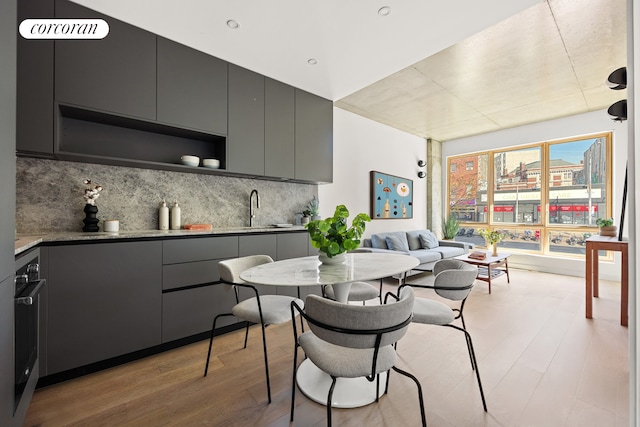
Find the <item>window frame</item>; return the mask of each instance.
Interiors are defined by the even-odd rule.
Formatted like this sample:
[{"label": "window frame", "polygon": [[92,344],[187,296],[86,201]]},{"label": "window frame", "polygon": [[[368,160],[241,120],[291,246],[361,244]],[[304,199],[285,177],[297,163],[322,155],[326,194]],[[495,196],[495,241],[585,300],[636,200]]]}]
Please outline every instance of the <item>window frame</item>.
[{"label": "window frame", "polygon": [[[584,257],[584,253],[564,253],[550,250],[550,237],[563,233],[567,235],[589,234],[593,235],[598,234],[598,227],[594,224],[573,224],[551,223],[549,214],[550,202],[549,192],[551,179],[550,175],[550,147],[557,144],[573,142],[591,139],[603,138],[606,145],[605,151],[606,155],[606,182],[604,186],[606,193],[606,213],[605,218],[611,218],[613,213],[613,131],[603,132],[540,142],[460,154],[447,157],[447,164],[445,214],[447,218],[451,211],[451,164],[457,160],[471,156],[479,157],[483,155],[487,156],[487,170],[485,174],[487,178],[486,193],[487,201],[486,208],[488,214],[484,216],[484,221],[468,222],[461,220],[460,228],[468,228],[508,229],[520,233],[524,233],[533,230],[540,230],[535,236],[539,236],[540,247],[536,250],[509,248],[509,252],[540,254],[556,256],[577,257]],[[540,186],[539,223],[511,223],[495,222],[492,215],[494,204],[495,172],[494,164],[495,154],[500,153],[539,147],[541,151]],[[477,173],[480,174],[480,162],[477,162]],[[609,259],[612,253],[607,252]]]}]

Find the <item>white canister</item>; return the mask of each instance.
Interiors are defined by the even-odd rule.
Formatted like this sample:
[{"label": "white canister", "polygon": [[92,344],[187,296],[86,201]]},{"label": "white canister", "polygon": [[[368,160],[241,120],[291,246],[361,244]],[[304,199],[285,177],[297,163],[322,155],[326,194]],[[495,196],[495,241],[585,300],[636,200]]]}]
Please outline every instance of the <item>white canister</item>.
[{"label": "white canister", "polygon": [[159,210],[159,230],[168,230],[169,228],[169,209],[166,204],[167,203],[164,199],[161,203]]},{"label": "white canister", "polygon": [[103,223],[103,228],[104,232],[118,232],[119,230],[119,221],[117,220],[104,220]]},{"label": "white canister", "polygon": [[173,230],[177,230],[181,229],[181,209],[177,201],[175,201],[173,207],[172,205],[170,216],[171,214],[171,229]]}]

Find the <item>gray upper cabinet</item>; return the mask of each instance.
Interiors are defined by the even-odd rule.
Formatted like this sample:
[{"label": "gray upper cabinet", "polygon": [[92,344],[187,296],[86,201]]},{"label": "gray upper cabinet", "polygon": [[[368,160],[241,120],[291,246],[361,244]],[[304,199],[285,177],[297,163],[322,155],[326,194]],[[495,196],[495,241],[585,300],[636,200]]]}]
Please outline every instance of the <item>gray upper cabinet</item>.
[{"label": "gray upper cabinet", "polygon": [[[28,40],[22,37],[17,37],[17,121],[16,150],[21,153],[35,153],[49,157],[53,155],[53,102],[54,76],[53,72],[54,60],[54,40]],[[54,5],[53,0],[31,0],[29,1],[20,1],[18,5],[18,22],[31,18],[50,18],[54,16]]]},{"label": "gray upper cabinet", "polygon": [[261,176],[265,174],[265,147],[264,143],[265,127],[265,80],[264,76],[229,63],[229,98],[228,107],[227,170],[231,172]]},{"label": "gray upper cabinet", "polygon": [[333,109],[332,102],[296,88],[295,95],[295,139],[296,143],[295,154],[295,176],[296,180],[324,183],[331,183],[333,179]]},{"label": "gray upper cabinet", "polygon": [[265,78],[265,176],[295,179],[294,157],[295,153],[295,91],[293,87],[269,78]]},{"label": "gray upper cabinet", "polygon": [[219,135],[227,135],[227,62],[183,45],[158,36],[157,44],[157,120],[160,122],[213,133]]},{"label": "gray upper cabinet", "polygon": [[86,18],[103,19],[109,23],[109,35],[101,40],[56,40],[55,45],[55,97],[57,101],[127,116],[152,120],[156,120],[156,35],[70,2],[63,0],[55,0],[55,17],[60,18]]}]

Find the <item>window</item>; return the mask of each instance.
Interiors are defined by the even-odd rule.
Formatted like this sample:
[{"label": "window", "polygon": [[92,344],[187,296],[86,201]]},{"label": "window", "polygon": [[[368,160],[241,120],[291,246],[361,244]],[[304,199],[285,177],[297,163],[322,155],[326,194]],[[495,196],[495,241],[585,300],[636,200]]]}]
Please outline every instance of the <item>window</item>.
[{"label": "window", "polygon": [[492,218],[494,223],[525,224],[540,224],[540,208],[541,194],[540,190],[541,182],[541,147],[497,152],[494,155],[494,182]]},{"label": "window", "polygon": [[449,157],[448,198],[449,213],[456,215],[462,224],[456,240],[472,242],[484,248],[485,242],[477,233],[478,228],[489,228],[503,231],[505,237],[499,246],[509,250],[564,255],[580,255],[585,253],[585,239],[598,232],[596,222],[597,218],[608,218],[612,216],[611,197],[611,132],[585,137],[534,144],[528,146]]},{"label": "window", "polygon": [[455,215],[461,222],[486,222],[486,202],[488,162],[487,154],[476,154],[467,156],[454,158],[449,160],[449,212]]}]

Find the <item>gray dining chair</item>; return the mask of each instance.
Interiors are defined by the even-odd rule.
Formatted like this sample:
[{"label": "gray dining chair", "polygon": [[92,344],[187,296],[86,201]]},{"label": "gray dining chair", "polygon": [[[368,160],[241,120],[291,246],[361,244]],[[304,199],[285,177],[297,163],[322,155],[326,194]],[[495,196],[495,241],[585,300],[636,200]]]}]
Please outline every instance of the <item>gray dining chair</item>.
[{"label": "gray dining chair", "polygon": [[[378,299],[382,305],[382,279],[380,279],[380,285],[379,289],[368,283],[359,281],[351,283],[351,285],[348,296],[348,301],[361,302],[365,304],[367,300]],[[332,285],[324,285],[322,288],[322,292],[324,297],[336,300],[335,293]]]},{"label": "gray dining chair", "polygon": [[397,301],[388,304],[364,306],[345,304],[315,295],[306,296],[304,311],[301,305],[295,302],[291,304],[292,315],[299,314],[306,320],[310,330],[298,336],[297,329],[294,322],[294,362],[290,422],[294,420],[298,349],[302,348],[306,357],[320,369],[331,377],[332,381],[327,398],[327,426],[331,426],[332,398],[337,378],[357,378],[364,377],[371,382],[376,381],[376,401],[378,401],[379,374],[393,370],[412,379],[417,386],[422,425],[427,426],[421,385],[415,376],[396,367],[396,353],[394,344],[404,336],[412,319],[412,309],[414,301],[413,289],[407,287],[402,290]]},{"label": "gray dining chair", "polygon": [[[436,262],[433,268],[434,281],[433,285],[427,285],[408,283],[403,284],[400,289],[406,286],[421,288],[433,289],[438,296],[450,300],[460,302],[460,308],[453,308],[439,301],[426,298],[415,298],[413,311],[414,313],[413,322],[433,325],[446,326],[461,331],[465,334],[466,342],[472,368],[476,375],[485,413],[487,409],[486,402],[471,336],[467,330],[463,315],[463,310],[466,299],[471,291],[478,273],[477,267],[459,260],[447,259]],[[461,319],[462,327],[452,324],[457,319]]]},{"label": "gray dining chair", "polygon": [[[260,295],[256,287],[247,283],[240,278],[240,274],[247,269],[274,261],[269,255],[253,255],[244,257],[226,260],[218,263],[220,280],[227,285],[229,289],[235,291],[236,303],[230,313],[219,314],[214,318],[210,336],[210,340],[204,374],[205,378],[207,376],[217,319],[226,316],[234,316],[246,322],[244,349],[247,345],[248,333],[250,324],[260,324],[262,331],[263,348],[268,397],[268,402],[271,403],[271,394],[265,326],[279,324],[292,320],[295,325],[295,318],[290,308],[293,301],[302,307],[303,301],[299,298],[281,295]],[[240,301],[238,287],[250,288],[255,296]]]}]

